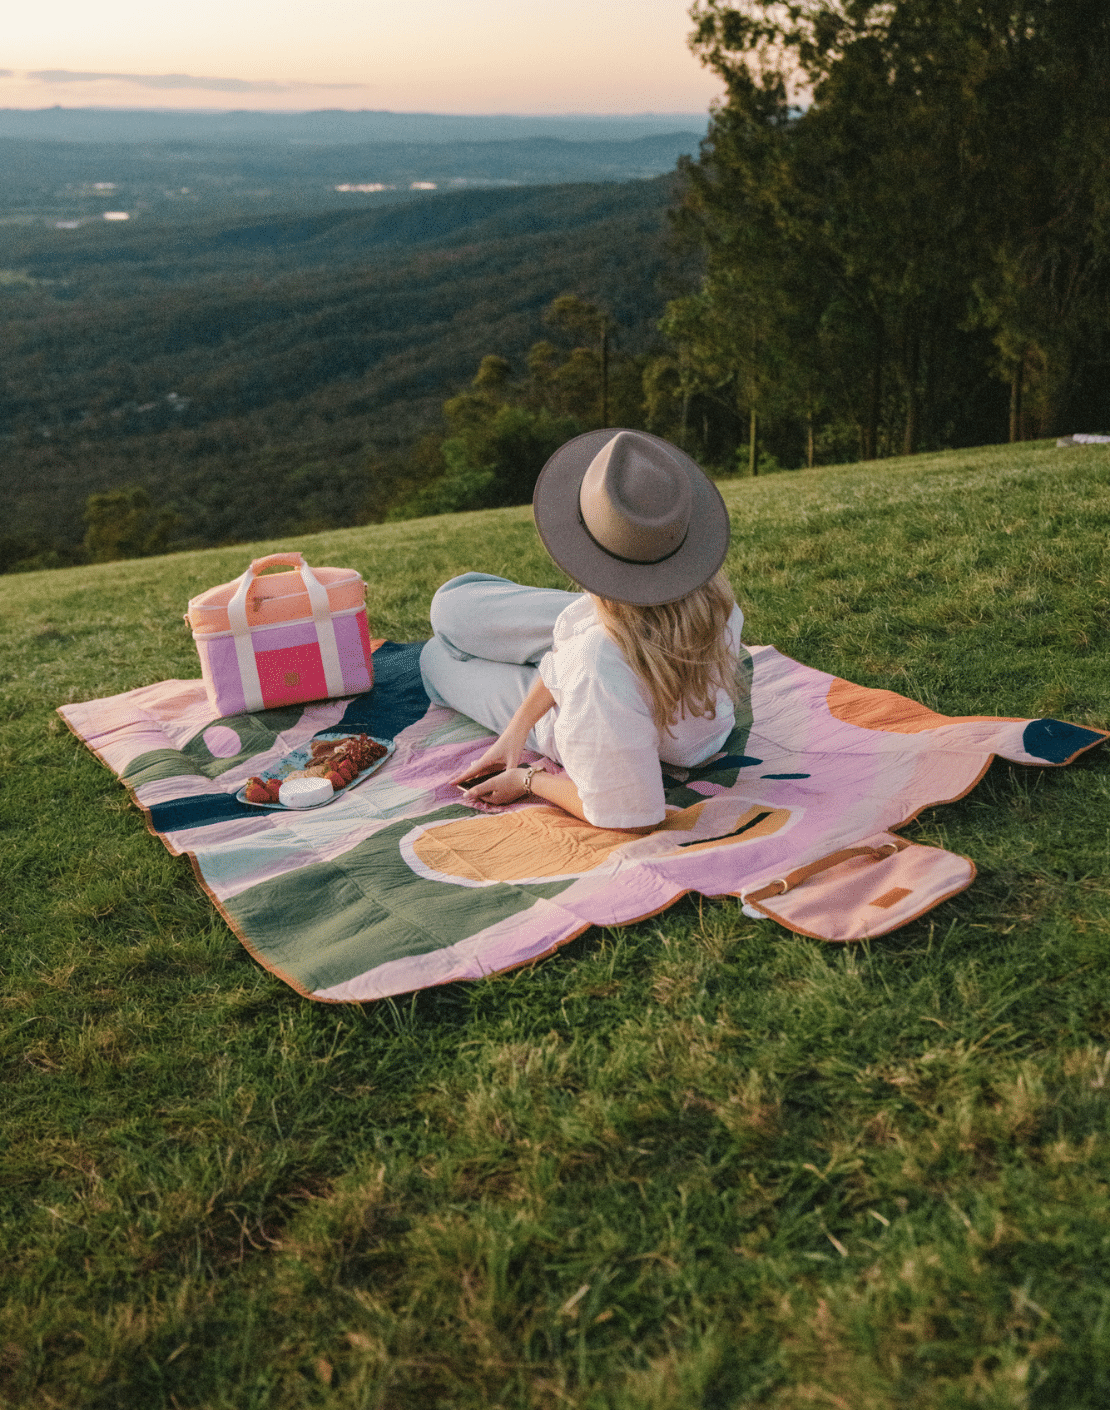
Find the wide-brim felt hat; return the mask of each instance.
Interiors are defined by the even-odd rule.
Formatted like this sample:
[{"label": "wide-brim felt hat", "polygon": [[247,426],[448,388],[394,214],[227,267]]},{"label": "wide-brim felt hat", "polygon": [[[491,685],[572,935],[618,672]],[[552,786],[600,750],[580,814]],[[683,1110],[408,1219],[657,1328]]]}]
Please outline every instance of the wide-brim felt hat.
[{"label": "wide-brim felt hat", "polygon": [[698,465],[678,447],[650,433],[610,427],[585,433],[564,444],[546,463],[534,487],[533,510],[538,533],[551,558],[583,589],[605,599],[643,606],[674,602],[706,583],[719,569],[727,551],[730,531],[729,516],[720,493]]}]

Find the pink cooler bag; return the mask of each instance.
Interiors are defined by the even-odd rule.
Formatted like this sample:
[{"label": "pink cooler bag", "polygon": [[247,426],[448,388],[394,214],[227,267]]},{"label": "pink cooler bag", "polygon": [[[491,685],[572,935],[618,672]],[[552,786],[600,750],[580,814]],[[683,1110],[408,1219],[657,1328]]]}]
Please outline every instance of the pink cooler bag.
[{"label": "pink cooler bag", "polygon": [[[209,701],[221,716],[364,692],[372,687],[373,671],[363,578],[353,569],[309,568],[300,552],[276,553],[254,561],[236,581],[215,587],[189,601],[186,618],[193,630]],[[291,572],[258,577],[265,568],[287,564]]]}]

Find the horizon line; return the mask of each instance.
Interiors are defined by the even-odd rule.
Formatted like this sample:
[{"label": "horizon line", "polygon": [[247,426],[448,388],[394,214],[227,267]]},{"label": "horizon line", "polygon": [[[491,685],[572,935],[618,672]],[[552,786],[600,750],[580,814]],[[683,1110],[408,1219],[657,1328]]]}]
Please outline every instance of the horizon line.
[{"label": "horizon line", "polygon": [[49,113],[150,113],[192,115],[301,117],[332,114],[442,118],[516,118],[534,120],[585,118],[631,119],[708,116],[708,110],[680,109],[651,109],[632,112],[576,110],[552,112],[487,111],[473,112],[330,107],[326,108],[231,108],[148,105],[87,104],[70,106],[58,104],[52,104],[42,107],[0,106],[0,113],[44,114]]}]

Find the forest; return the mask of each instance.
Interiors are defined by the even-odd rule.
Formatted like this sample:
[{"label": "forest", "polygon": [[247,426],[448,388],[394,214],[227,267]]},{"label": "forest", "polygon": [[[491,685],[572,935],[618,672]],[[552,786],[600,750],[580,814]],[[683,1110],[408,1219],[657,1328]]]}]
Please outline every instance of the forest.
[{"label": "forest", "polygon": [[726,84],[699,151],[668,176],[632,181],[425,194],[386,207],[60,231],[0,228],[0,302],[4,355],[0,416],[0,481],[10,509],[0,566],[29,567],[525,501],[544,458],[564,437],[600,424],[640,425],[679,441],[715,474],[750,473],[1107,428],[1110,418],[1110,14],[1102,0],[806,0],[697,0],[690,47]]},{"label": "forest", "polygon": [[[640,357],[663,345],[656,324],[690,261],[666,248],[666,210],[673,200],[672,178],[643,181],[441,194],[369,211],[181,224],[173,228],[92,226],[76,231],[0,230],[3,387],[0,414],[0,484],[8,509],[1,550],[6,567],[83,561],[89,496],[114,494],[124,543],[148,549],[216,543],[377,520],[437,467],[443,401],[465,389],[491,348],[524,373],[527,351],[546,331],[568,357],[575,339],[544,324],[543,312],[560,294],[581,289],[605,304],[619,330],[614,353]],[[149,525],[134,506],[150,501]]]}]

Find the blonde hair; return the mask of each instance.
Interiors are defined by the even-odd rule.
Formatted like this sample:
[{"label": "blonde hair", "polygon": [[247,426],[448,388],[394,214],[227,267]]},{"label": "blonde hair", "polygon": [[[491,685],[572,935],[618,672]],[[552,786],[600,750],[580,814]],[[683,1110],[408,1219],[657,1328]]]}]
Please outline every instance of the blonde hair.
[{"label": "blonde hair", "polygon": [[735,603],[733,590],[721,570],[704,585],[679,600],[655,606],[636,606],[594,596],[600,623],[621,651],[648,694],[653,720],[660,732],[672,733],[670,728],[680,717],[715,718],[718,691],[724,690],[736,705],[740,694],[735,661],[725,629]]}]

